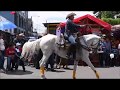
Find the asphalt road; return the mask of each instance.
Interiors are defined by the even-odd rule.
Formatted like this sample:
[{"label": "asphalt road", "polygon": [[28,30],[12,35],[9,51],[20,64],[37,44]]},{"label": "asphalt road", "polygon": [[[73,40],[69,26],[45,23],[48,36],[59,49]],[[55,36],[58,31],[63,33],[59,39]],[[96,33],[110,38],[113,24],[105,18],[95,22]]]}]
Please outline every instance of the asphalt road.
[{"label": "asphalt road", "polygon": [[[26,72],[24,72],[23,73],[22,68],[20,65],[18,71],[9,72],[6,74],[2,72],[0,72],[0,79],[41,79],[40,74],[40,73],[39,69],[35,69],[34,67],[26,66]],[[72,79],[72,71],[73,65],[70,65],[69,68],[71,69],[62,69],[64,68],[59,69],[55,69],[56,71],[57,72],[53,72],[49,71],[45,72],[45,74],[48,80],[49,79]],[[111,67],[107,68],[96,68],[96,69],[98,72],[100,76],[100,79],[120,79],[120,67]],[[96,77],[93,71],[87,66],[78,66],[77,71],[76,78],[79,79],[96,79]]]}]

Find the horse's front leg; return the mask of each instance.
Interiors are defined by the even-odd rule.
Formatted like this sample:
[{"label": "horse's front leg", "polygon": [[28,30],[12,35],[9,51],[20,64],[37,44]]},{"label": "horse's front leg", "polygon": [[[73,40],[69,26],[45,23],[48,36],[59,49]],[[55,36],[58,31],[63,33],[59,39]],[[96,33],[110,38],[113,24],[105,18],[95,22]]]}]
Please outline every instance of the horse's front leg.
[{"label": "horse's front leg", "polygon": [[86,61],[86,63],[94,72],[97,78],[98,79],[99,79],[99,75],[95,68],[91,62],[88,56],[84,56],[82,59],[85,63]]},{"label": "horse's front leg", "polygon": [[96,74],[97,79],[99,79],[99,75],[97,71],[95,70],[94,69],[95,76]]},{"label": "horse's front leg", "polygon": [[76,73],[78,62],[76,59],[74,62],[73,75],[72,77],[74,78],[72,79],[76,79]]}]

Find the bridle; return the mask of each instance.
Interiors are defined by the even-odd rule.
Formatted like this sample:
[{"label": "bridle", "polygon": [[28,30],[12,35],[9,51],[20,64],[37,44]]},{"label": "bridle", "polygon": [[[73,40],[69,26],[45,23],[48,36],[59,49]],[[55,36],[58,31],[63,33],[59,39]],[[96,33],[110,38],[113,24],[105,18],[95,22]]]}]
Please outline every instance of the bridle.
[{"label": "bridle", "polygon": [[99,38],[98,42],[90,46],[93,46],[98,45],[94,48],[92,48],[93,53],[97,53],[97,51],[99,47],[100,40]]},{"label": "bridle", "polygon": [[[82,37],[83,41],[84,41],[85,45],[80,44],[82,48],[86,49],[88,51],[93,51],[93,53],[96,53],[99,46],[100,39],[97,43],[93,44],[93,41],[90,47],[88,46],[86,41],[85,41],[84,37]],[[97,45],[94,49],[93,46],[94,46]]]}]

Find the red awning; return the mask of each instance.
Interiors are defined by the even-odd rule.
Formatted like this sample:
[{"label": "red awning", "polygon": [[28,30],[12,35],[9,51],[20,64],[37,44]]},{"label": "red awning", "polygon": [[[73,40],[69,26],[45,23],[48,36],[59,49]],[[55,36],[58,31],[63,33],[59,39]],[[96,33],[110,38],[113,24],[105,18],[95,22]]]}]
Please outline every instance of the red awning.
[{"label": "red awning", "polygon": [[65,23],[60,23],[59,25],[60,27],[64,27],[65,25]]},{"label": "red awning", "polygon": [[[81,17],[74,19],[73,23],[74,21],[75,23],[79,24],[77,23],[84,24],[97,24],[97,25],[102,27],[107,30],[111,30],[111,27],[113,27],[109,24],[105,22],[100,19],[88,14],[86,15],[85,15]],[[60,23],[60,26],[63,27],[65,26],[65,23]],[[92,21],[92,22],[91,23],[91,21]]]},{"label": "red awning", "polygon": [[[83,20],[88,18],[88,20],[91,20],[97,24],[108,30],[111,30],[111,25],[105,22],[100,19],[88,14],[86,15],[85,15],[81,17],[74,19],[74,23],[75,21],[76,23],[81,21],[82,23]],[[88,22],[87,24],[89,24]],[[84,22],[84,24],[85,24],[85,23]]]}]

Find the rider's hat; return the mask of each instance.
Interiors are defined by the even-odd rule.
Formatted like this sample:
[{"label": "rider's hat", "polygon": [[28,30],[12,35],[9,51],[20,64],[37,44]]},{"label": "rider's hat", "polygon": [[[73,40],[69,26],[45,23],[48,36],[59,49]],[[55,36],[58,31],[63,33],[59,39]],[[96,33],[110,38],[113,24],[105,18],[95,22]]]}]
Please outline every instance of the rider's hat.
[{"label": "rider's hat", "polygon": [[71,16],[75,16],[77,14],[73,13],[71,13],[67,15],[66,18],[67,19]]}]

